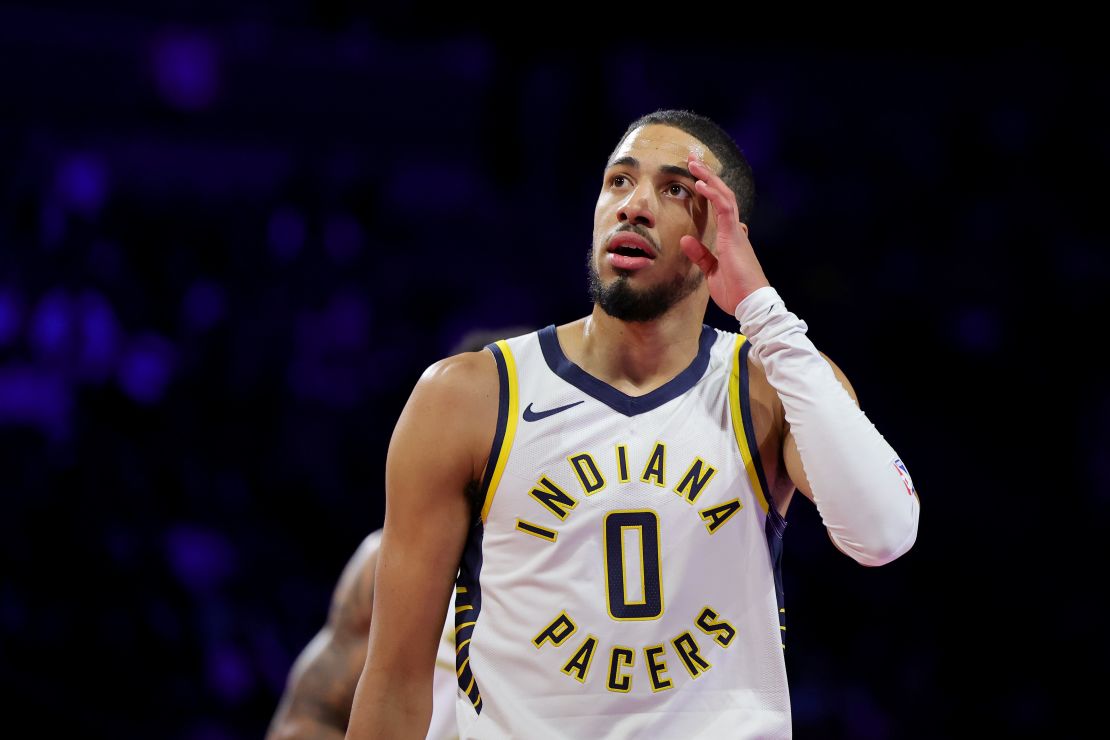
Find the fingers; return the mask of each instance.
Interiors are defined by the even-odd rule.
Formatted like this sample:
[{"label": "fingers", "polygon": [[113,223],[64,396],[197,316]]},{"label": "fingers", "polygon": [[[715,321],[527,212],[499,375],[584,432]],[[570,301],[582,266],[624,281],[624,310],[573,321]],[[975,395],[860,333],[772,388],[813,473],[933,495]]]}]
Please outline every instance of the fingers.
[{"label": "fingers", "polygon": [[691,173],[698,179],[695,183],[695,190],[710,202],[716,211],[719,218],[739,218],[735,195],[719,176],[714,173],[710,167],[692,152],[688,156],[688,166]]},{"label": "fingers", "polygon": [[717,259],[702,242],[692,236],[687,235],[680,238],[680,246],[687,258],[693,262],[708,276],[713,274],[717,267]]}]

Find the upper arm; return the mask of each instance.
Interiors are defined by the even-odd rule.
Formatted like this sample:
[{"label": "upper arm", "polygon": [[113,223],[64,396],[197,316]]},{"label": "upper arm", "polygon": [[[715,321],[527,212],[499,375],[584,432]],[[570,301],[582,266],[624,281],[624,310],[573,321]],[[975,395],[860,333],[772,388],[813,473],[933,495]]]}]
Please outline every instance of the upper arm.
[{"label": "upper arm", "polygon": [[[813,499],[810,483],[806,476],[794,437],[787,422],[783,418],[782,422],[784,431],[783,442],[783,461],[786,474],[795,487],[811,500]],[[853,387],[842,370],[824,353],[820,353],[830,366],[835,376],[853,399],[858,404],[858,398]]]},{"label": "upper arm", "polygon": [[430,367],[417,384],[397,422],[388,451],[386,467],[386,516],[378,564],[366,675],[390,681],[426,680],[429,694],[436,653],[467,533],[473,520],[466,491],[470,483],[480,478],[494,433],[498,406],[498,380],[493,357],[487,350],[450,357]]},{"label": "upper arm", "polygon": [[365,657],[372,604],[373,581],[381,530],[367,536],[347,563],[333,592],[326,623],[299,654],[290,672],[286,687],[267,733],[267,740],[280,740],[311,737],[342,736],[346,728],[353,696]]}]

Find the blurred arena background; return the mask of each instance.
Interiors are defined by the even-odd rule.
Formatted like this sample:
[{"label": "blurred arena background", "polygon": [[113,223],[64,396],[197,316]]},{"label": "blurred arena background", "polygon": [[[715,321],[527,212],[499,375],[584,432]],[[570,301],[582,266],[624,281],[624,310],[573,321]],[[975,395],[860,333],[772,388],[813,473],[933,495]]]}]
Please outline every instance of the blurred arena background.
[{"label": "blurred arena background", "polygon": [[[1110,144],[1105,68],[1083,44],[981,38],[964,43],[747,41],[742,33],[693,44],[663,17],[542,37],[328,1],[275,3],[4,3],[0,9],[0,690],[7,720],[80,737],[218,739],[262,737],[293,659],[321,624],[341,565],[383,517],[383,460],[394,422],[418,374],[473,329],[565,323],[589,311],[584,266],[603,161],[630,119],[660,107],[694,108],[724,123],[753,162],[758,192],[751,236],[771,281],[857,387],[863,407],[906,460],[924,502],[919,544],[899,562],[865,570],[836,552],[807,501],[793,503],[785,543],[788,665],[798,737],[1046,736],[1072,727],[1088,706],[1075,662],[1102,676],[1108,657],[1097,611],[1110,489],[1110,386],[1100,354],[1110,275],[1105,203]],[[706,321],[735,328],[714,306]]]}]

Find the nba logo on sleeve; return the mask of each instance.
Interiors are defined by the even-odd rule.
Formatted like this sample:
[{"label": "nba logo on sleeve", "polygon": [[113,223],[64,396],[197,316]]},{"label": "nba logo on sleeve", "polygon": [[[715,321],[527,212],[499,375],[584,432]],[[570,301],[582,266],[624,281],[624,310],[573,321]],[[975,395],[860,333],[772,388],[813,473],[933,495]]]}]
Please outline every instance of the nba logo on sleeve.
[{"label": "nba logo on sleeve", "polygon": [[900,459],[896,458],[893,464],[895,468],[902,480],[906,488],[909,495],[913,495],[916,493],[911,478],[905,465]]}]

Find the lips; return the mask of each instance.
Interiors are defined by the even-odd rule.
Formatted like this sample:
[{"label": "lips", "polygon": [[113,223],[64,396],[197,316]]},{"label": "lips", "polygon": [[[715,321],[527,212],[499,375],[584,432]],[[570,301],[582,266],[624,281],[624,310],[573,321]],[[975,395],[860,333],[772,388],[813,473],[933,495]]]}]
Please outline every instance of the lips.
[{"label": "lips", "polygon": [[648,240],[633,232],[626,231],[618,233],[609,240],[607,251],[611,253],[617,252],[631,256],[646,256],[653,259],[657,256],[655,250]]},{"label": "lips", "polygon": [[610,239],[606,249],[609,262],[614,268],[626,270],[636,270],[650,265],[657,255],[655,250],[649,241],[634,232],[620,232]]}]

